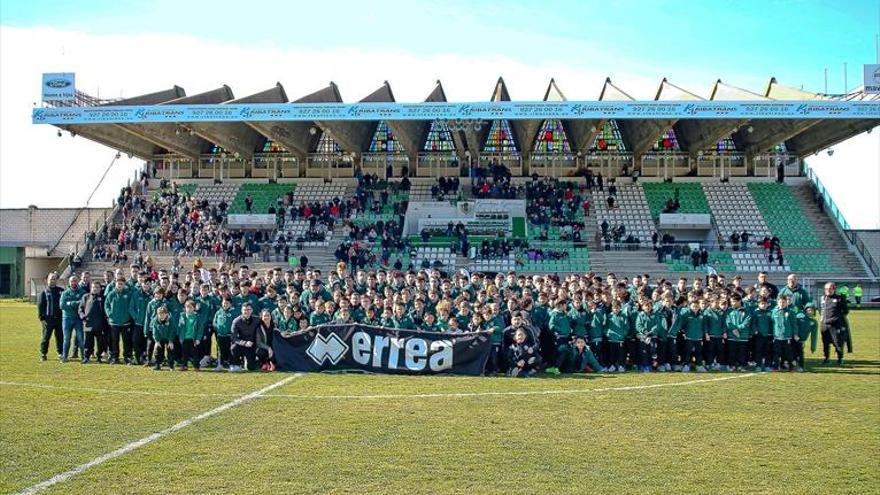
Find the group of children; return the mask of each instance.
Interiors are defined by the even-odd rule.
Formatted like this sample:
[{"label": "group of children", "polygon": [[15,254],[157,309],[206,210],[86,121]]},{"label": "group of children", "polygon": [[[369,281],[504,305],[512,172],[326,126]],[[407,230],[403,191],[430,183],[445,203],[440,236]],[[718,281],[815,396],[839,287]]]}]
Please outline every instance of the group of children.
[{"label": "group of children", "polygon": [[[119,270],[105,273],[104,282],[92,281],[88,273],[73,277],[59,299],[65,328],[76,329],[75,352],[81,351],[83,364],[93,360],[184,369],[210,367],[233,370],[274,370],[272,339],[275,332],[293,332],[326,323],[359,323],[393,328],[452,333],[487,331],[492,345],[485,373],[525,377],[536,373],[625,372],[784,370],[803,371],[806,340],[814,353],[817,342],[816,306],[793,274],[781,290],[768,282],[764,273],[754,285],[743,285],[740,276],[727,283],[721,274],[687,281],[652,280],[646,275],[620,280],[614,275],[525,276],[512,273],[495,275],[457,273],[448,276],[432,269],[415,272],[351,271],[342,261],[324,280],[319,270],[270,270],[262,275],[245,267],[207,270],[199,265],[182,276],[162,270],[147,272],[134,265],[128,278]],[[64,361],[70,343],[65,339]]]}]

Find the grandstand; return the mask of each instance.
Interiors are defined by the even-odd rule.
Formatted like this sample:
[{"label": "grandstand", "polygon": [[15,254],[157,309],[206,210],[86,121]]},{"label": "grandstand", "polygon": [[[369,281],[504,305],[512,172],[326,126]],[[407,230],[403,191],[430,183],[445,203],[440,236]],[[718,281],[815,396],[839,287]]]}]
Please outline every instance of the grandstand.
[{"label": "grandstand", "polygon": [[[311,266],[332,270],[345,222],[362,229],[412,215],[404,209],[395,213],[395,204],[433,200],[432,190],[440,176],[461,176],[461,189],[443,197],[444,201],[476,201],[471,190],[476,169],[491,186],[499,169],[512,176],[510,184],[519,200],[533,181],[561,179],[551,198],[570,190],[579,200],[589,199],[589,211],[567,200],[559,211],[562,217],[541,225],[515,217],[502,233],[469,233],[470,252],[453,252],[457,238],[434,233],[427,241],[413,234],[399,248],[385,248],[390,265],[382,265],[379,241],[361,240],[375,257],[369,266],[388,269],[399,259],[404,268],[441,267],[493,272],[520,271],[525,273],[611,271],[673,277],[685,272],[705,272],[706,265],[694,267],[689,256],[658,256],[653,250],[652,234],[664,234],[659,218],[672,199],[678,206],[674,213],[709,215],[712,228],[705,239],[679,242],[710,250],[708,266],[722,272],[768,271],[778,281],[790,270],[816,276],[873,277],[877,266],[866,245],[820,209],[811,182],[804,177],[803,157],[880,123],[880,118],[858,117],[840,120],[751,117],[737,119],[581,118],[577,119],[479,118],[464,119],[350,120],[346,117],[261,123],[247,121],[79,124],[74,117],[61,122],[35,117],[36,123],[46,123],[144,159],[144,176],[150,178],[146,198],[158,199],[161,179],[183,196],[207,202],[209,211],[226,204],[226,214],[266,215],[272,208],[286,220],[265,232],[264,243],[285,236],[283,250],[254,248],[244,260],[252,266],[298,265],[303,255]],[[229,105],[248,104],[287,105],[287,95],[280,86],[237,100],[228,87],[188,97],[180,87],[114,102],[113,107],[164,105]],[[758,94],[717,81],[709,101],[760,99],[874,103],[877,97],[860,93],[845,95],[812,94],[781,85],[774,79]],[[364,186],[376,201],[385,190],[389,200],[380,208],[353,210],[330,225],[287,215],[292,205],[358,202],[358,181],[365,173],[378,176]],[[88,230],[80,221],[50,229],[68,231],[52,248],[52,256],[64,256]],[[657,93],[657,101],[701,101],[664,79]],[[343,103],[333,83],[293,103]],[[629,102],[631,97],[607,79],[598,102]],[[781,264],[757,244],[766,237],[778,237],[784,256]],[[369,103],[395,105],[387,82],[362,101]],[[487,258],[475,248],[499,238],[511,243]],[[425,101],[433,105],[445,104],[447,98],[439,80]],[[510,102],[504,79],[499,79],[492,93],[492,102]],[[551,80],[544,100],[567,104],[556,82]],[[147,252],[157,264],[170,263],[175,253],[162,249]],[[86,269],[97,271],[113,266],[110,261],[94,261],[83,251]],[[749,233],[747,251],[733,244],[731,235]],[[120,210],[107,210],[109,227],[121,226]],[[194,261],[196,253],[187,251],[181,258],[184,266]],[[407,190],[399,188],[405,166],[409,171]],[[609,186],[616,188],[613,206],[608,206]],[[83,108],[74,106],[51,111],[76,112]],[[618,239],[611,234],[622,225],[624,234]],[[601,175],[605,182],[602,191],[594,181]],[[607,221],[609,235],[603,239],[602,224]]]}]

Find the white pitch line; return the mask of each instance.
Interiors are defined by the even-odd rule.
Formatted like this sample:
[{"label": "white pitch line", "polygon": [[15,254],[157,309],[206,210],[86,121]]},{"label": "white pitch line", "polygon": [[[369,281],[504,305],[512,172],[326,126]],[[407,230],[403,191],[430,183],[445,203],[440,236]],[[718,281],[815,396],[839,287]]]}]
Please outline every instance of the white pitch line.
[{"label": "white pitch line", "polygon": [[294,394],[265,394],[260,397],[264,399],[275,398],[342,400],[355,399],[391,399],[465,397],[504,396],[551,395],[563,395],[585,393],[594,393],[618,391],[626,391],[691,385],[747,378],[757,376],[764,373],[748,373],[745,374],[687,381],[646,385],[582,389],[563,389],[528,391],[473,392],[448,393],[408,394],[349,395],[316,395]]},{"label": "white pitch line", "polygon": [[113,389],[89,387],[82,387],[22,382],[0,381],[0,386],[7,386],[53,390],[57,390],[73,392],[84,392],[108,394],[151,396],[195,397],[236,397],[241,394],[229,393],[191,393],[160,391],[138,390]]},{"label": "white pitch line", "polygon": [[197,422],[216,415],[259,397],[269,391],[286,384],[302,375],[301,373],[297,373],[249,394],[243,396],[205,412],[182,421],[166,429],[147,436],[94,459],[18,492],[17,495],[33,495],[60,483],[64,482],[82,473],[91,468],[135,450],[157,440],[187,427]]},{"label": "white pitch line", "polygon": [[[265,399],[272,398],[338,400],[399,399],[404,398],[459,398],[489,396],[565,395],[574,394],[637,390],[692,385],[704,383],[741,379],[759,375],[764,373],[748,373],[745,374],[658,384],[582,389],[566,389],[511,391],[408,394],[345,395],[272,394],[262,394],[255,398]],[[74,392],[80,391],[85,392],[128,395],[206,397],[231,397],[239,395],[218,393],[208,394],[129,390],[62,386],[36,383],[0,381],[0,385],[69,391]]]}]

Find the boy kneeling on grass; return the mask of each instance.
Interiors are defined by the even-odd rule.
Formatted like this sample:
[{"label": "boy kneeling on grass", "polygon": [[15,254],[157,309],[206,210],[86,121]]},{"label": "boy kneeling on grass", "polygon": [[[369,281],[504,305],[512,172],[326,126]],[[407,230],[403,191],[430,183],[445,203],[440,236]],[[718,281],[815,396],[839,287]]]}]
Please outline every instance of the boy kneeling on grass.
[{"label": "boy kneeling on grass", "polygon": [[175,327],[171,325],[171,321],[167,307],[163,305],[156,308],[156,316],[151,320],[149,325],[150,331],[154,340],[154,370],[159,371],[167,356],[168,367],[172,371],[174,370],[175,356],[175,342],[177,338]]},{"label": "boy kneeling on grass", "polygon": [[585,373],[589,372],[602,373],[603,370],[599,362],[593,353],[587,345],[585,337],[581,336],[577,336],[574,341],[574,345],[568,348],[567,359],[563,362],[561,370],[564,373]]},{"label": "boy kneeling on grass", "polygon": [[540,364],[540,359],[536,345],[527,342],[527,338],[526,331],[522,328],[517,328],[513,336],[513,343],[507,348],[507,361],[509,364],[507,375],[511,377],[527,377],[533,375]]}]

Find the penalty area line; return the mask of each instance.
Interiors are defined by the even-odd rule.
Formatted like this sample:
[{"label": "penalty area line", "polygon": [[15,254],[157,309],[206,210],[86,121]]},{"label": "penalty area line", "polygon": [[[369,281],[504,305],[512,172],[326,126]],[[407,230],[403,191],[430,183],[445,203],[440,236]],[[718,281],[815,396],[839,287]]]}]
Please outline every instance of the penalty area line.
[{"label": "penalty area line", "polygon": [[119,457],[187,427],[199,421],[206,419],[253,400],[274,389],[285,385],[295,379],[301,377],[301,372],[288,377],[212,409],[189,418],[161,431],[152,434],[125,445],[111,452],[102,455],[92,460],[17,492],[17,495],[32,495],[45,490],[55,485],[66,481],[92,468],[115,458]]}]

